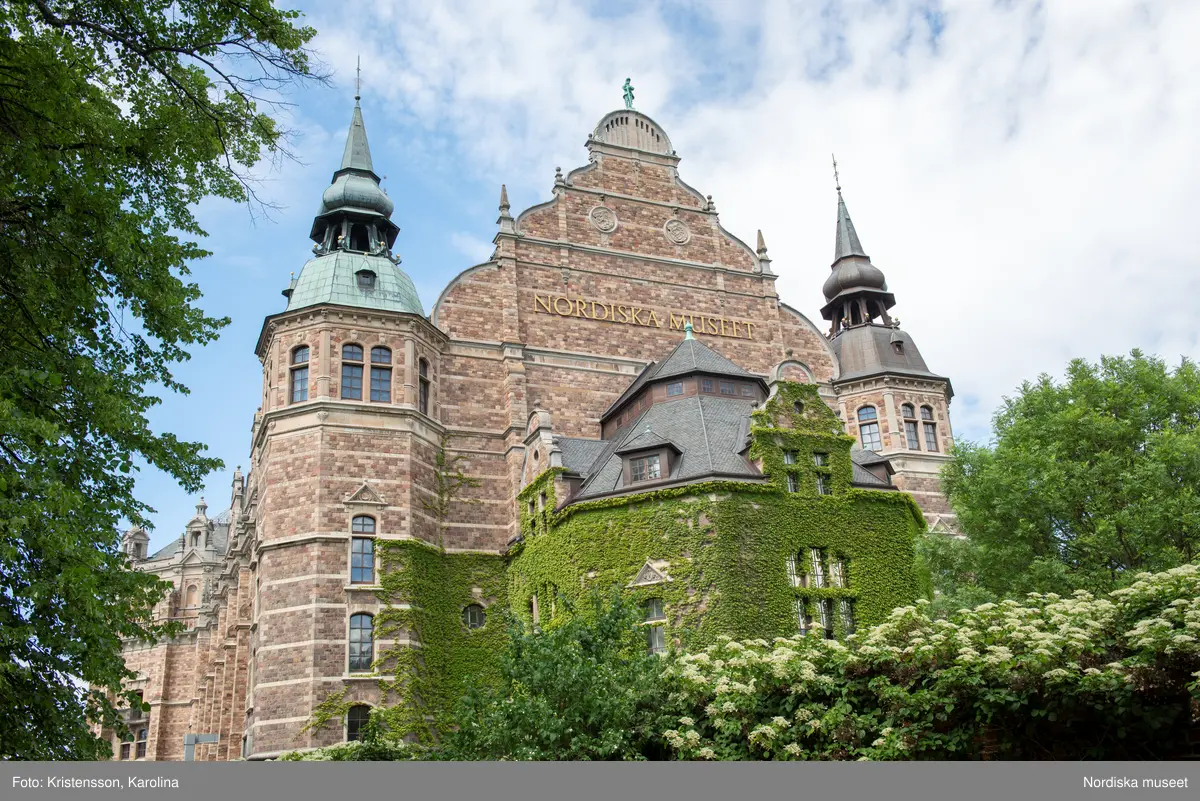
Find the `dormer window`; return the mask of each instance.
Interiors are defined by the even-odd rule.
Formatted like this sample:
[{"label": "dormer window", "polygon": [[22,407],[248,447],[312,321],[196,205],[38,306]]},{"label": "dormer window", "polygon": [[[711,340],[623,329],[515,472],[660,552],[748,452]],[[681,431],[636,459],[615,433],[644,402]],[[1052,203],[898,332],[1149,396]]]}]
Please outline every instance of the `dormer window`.
[{"label": "dormer window", "polygon": [[660,456],[658,453],[630,459],[630,476],[632,482],[655,480],[661,478],[661,465]]},{"label": "dormer window", "polygon": [[357,281],[357,285],[360,290],[371,291],[375,289],[376,285],[376,275],[372,270],[360,270],[356,273]]},{"label": "dormer window", "polygon": [[683,393],[683,382],[675,382],[667,384],[666,392],[668,397],[682,395]]}]

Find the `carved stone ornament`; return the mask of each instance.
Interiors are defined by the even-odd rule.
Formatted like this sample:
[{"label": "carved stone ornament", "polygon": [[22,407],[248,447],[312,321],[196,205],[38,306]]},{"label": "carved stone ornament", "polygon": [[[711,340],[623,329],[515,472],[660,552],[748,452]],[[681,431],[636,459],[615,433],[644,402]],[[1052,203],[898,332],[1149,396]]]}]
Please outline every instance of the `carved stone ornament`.
[{"label": "carved stone ornament", "polygon": [[660,570],[655,568],[648,560],[639,571],[637,575],[634,579],[627,587],[636,587],[653,585],[671,581],[671,580],[665,573]]},{"label": "carved stone ornament", "polygon": [[680,220],[676,219],[669,219],[664,226],[664,231],[668,240],[674,244],[679,245],[686,244],[690,239],[690,231],[686,224]]},{"label": "carved stone ornament", "polygon": [[323,423],[327,419],[329,415],[328,411],[323,410],[316,413],[319,421]]},{"label": "carved stone ornament", "polygon": [[365,482],[361,487],[349,496],[344,502],[345,504],[360,503],[384,505],[383,499]]},{"label": "carved stone ornament", "polygon": [[618,225],[617,216],[613,210],[603,205],[598,205],[589,211],[589,220],[597,229],[604,233],[610,233],[616,229]]}]

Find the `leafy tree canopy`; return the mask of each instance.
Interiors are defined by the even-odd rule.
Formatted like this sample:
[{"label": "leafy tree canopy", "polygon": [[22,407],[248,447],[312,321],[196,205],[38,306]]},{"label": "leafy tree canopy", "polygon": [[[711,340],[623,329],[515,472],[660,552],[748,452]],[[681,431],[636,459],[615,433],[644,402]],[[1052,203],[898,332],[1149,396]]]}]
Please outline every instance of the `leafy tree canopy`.
[{"label": "leafy tree canopy", "polygon": [[966,605],[992,597],[1020,597],[1031,591],[1107,590],[1130,583],[1138,571],[1167,569],[1194,560],[1200,552],[1200,377],[1195,364],[1185,359],[1174,369],[1135,350],[1127,357],[1103,357],[1099,364],[1072,360],[1061,383],[1044,374],[1005,400],[994,419],[994,442],[990,445],[962,444],[943,474],[943,485],[968,542],[929,537],[922,547],[936,587],[951,594],[962,593]]},{"label": "leafy tree canopy", "polygon": [[191,210],[204,197],[250,199],[249,168],[265,156],[282,153],[281,129],[259,106],[271,103],[285,83],[312,74],[305,46],[315,31],[297,24],[299,13],[279,10],[268,0],[15,0],[0,5],[0,361],[0,758],[93,758],[107,756],[109,747],[91,734],[88,719],[116,722],[109,698],[129,676],[119,656],[122,638],[152,639],[168,631],[149,615],[166,586],[154,577],[126,571],[115,530],[122,518],[144,526],[149,507],[134,496],[135,459],[164,470],[192,492],[219,462],[203,455],[204,447],[151,429],[146,418],[156,386],[184,393],[171,368],[188,357],[188,349],[211,341],[226,321],[208,317],[196,305],[201,293],[188,279],[188,264],[208,254],[195,243],[204,234]]}]

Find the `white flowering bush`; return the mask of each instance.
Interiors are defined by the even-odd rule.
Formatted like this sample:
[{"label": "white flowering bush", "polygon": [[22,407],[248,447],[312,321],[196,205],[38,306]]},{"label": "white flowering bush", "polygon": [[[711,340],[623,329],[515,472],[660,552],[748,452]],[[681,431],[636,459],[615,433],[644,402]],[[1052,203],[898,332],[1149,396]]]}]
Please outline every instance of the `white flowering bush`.
[{"label": "white flowering bush", "polygon": [[1200,566],[1187,565],[1161,573],[1140,575],[1133,585],[1099,598],[1082,591],[1067,596],[1032,594],[1023,602],[1009,600],[960,610],[945,621],[931,618],[924,603],[896,609],[885,623],[837,642],[818,636],[722,642],[672,661],[663,673],[681,713],[678,726],[663,734],[678,756],[691,759],[890,759],[995,757],[1004,758],[1161,758],[1178,752],[1200,695]]}]

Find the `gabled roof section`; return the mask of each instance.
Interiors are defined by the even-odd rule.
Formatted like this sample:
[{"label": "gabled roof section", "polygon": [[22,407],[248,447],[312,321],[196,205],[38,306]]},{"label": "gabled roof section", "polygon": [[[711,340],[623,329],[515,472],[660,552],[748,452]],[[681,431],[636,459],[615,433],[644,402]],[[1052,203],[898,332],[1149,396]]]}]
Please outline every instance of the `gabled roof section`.
[{"label": "gabled roof section", "polygon": [[602,422],[634,396],[650,382],[697,373],[754,380],[764,383],[761,378],[747,371],[700,341],[689,336],[682,341],[660,362],[651,362],[620,397],[601,416]]}]

